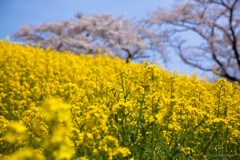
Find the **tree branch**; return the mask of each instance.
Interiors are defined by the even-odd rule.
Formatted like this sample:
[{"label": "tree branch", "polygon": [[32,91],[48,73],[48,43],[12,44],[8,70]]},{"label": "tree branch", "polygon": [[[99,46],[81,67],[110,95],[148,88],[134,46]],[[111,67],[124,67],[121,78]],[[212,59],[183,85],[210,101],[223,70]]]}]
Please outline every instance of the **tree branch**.
[{"label": "tree branch", "polygon": [[235,6],[238,1],[239,0],[235,0],[231,7],[229,9],[230,14],[229,17],[229,28],[231,32],[232,38],[232,42],[231,40],[232,44],[232,48],[237,61],[238,66],[240,69],[240,64],[239,53],[237,47],[237,38],[235,33],[235,29],[234,31],[232,23],[233,19],[233,13]]},{"label": "tree branch", "polygon": [[188,60],[186,59],[188,58],[185,58],[182,52],[182,47],[181,49],[182,45],[183,44],[179,44],[177,47],[177,48],[179,52],[180,53],[178,53],[180,57],[183,61],[185,63],[195,67],[201,70],[206,71],[213,71],[213,69],[209,68],[205,68],[196,63],[191,62]]}]

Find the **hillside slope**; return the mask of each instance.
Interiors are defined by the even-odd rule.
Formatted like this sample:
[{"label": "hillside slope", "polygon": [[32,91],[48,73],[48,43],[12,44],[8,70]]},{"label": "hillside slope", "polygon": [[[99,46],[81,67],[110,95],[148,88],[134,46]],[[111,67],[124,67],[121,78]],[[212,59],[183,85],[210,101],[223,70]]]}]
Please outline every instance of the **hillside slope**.
[{"label": "hillside slope", "polygon": [[211,157],[221,159],[223,155],[233,159],[240,156],[240,87],[236,84],[229,83],[224,79],[220,79],[215,83],[210,83],[205,80],[198,80],[196,75],[190,76],[173,73],[146,62],[142,64],[127,64],[117,58],[112,59],[105,56],[77,56],[67,51],[59,52],[26,46],[0,41],[0,153],[4,159],[75,159],[80,158],[99,159],[145,159],[189,158],[202,159]]}]

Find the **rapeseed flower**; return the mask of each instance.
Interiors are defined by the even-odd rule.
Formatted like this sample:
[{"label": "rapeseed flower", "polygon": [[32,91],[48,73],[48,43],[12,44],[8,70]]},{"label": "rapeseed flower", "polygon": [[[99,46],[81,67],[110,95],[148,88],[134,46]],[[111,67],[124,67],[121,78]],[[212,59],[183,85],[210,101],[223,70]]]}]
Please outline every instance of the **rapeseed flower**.
[{"label": "rapeseed flower", "polygon": [[213,152],[217,154],[232,154],[236,160],[239,152],[240,111],[240,88],[238,83],[232,84],[221,78],[216,83],[198,79],[196,73],[191,76],[185,75],[179,75],[176,71],[172,72],[146,62],[142,64],[136,63],[127,63],[116,58],[98,55],[77,56],[67,51],[58,52],[48,48],[44,50],[38,46],[30,47],[4,41],[0,41],[0,155],[5,159],[118,159],[195,159],[203,159]]}]

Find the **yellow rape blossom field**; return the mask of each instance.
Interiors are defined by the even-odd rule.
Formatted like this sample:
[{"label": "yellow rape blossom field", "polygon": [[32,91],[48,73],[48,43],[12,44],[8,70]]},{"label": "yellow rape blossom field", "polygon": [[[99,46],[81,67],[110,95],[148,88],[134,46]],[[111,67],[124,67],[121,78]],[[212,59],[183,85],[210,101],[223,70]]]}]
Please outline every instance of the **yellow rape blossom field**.
[{"label": "yellow rape blossom field", "polygon": [[36,47],[23,46],[5,41],[0,41],[0,159],[9,160],[24,160],[28,159],[41,160],[47,159],[66,160],[74,159],[83,160],[119,160],[127,159],[131,160],[180,159],[240,159],[240,86],[236,83],[229,83],[223,78],[214,83],[204,79],[199,80],[196,74],[189,76],[171,72],[146,62],[142,64],[135,63],[127,64],[117,58],[110,58],[106,56],[77,56],[67,51],[61,53],[48,49],[44,50]]}]

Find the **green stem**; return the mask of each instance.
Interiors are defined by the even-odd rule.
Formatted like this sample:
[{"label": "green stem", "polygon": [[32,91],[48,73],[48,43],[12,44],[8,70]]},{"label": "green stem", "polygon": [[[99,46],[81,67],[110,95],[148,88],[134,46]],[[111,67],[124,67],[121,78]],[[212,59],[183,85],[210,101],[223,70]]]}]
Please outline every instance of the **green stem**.
[{"label": "green stem", "polygon": [[207,151],[209,146],[210,146],[211,142],[213,141],[217,134],[217,131],[210,140],[206,146],[203,151],[203,154],[206,154]]},{"label": "green stem", "polygon": [[[152,147],[151,152],[151,160],[153,160],[154,154],[154,143],[153,145],[154,141],[154,124],[152,121],[152,132],[151,145],[152,145],[151,149]],[[154,104],[154,99],[152,97],[152,117],[154,113],[154,105],[153,102]]]},{"label": "green stem", "polygon": [[125,115],[124,110],[123,108],[123,113],[122,126],[122,132],[123,142],[123,146],[125,146],[125,130],[124,126],[125,122],[124,123],[125,119]]}]

